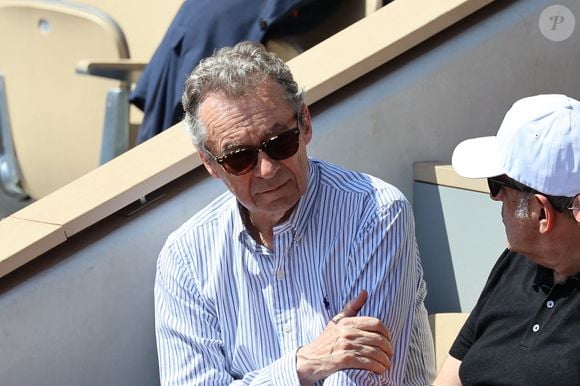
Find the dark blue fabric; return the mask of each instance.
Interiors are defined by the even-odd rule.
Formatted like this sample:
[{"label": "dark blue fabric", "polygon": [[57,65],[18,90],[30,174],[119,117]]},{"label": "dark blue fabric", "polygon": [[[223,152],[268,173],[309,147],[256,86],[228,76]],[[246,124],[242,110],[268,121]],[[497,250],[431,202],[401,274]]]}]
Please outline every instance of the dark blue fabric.
[{"label": "dark blue fabric", "polygon": [[270,26],[304,5],[314,1],[311,0],[186,0],[181,7],[171,24],[165,36],[139,80],[131,96],[131,102],[144,111],[144,119],[138,134],[137,143],[141,143],[183,119],[183,111],[181,105],[181,97],[187,77],[202,58],[211,55],[216,48],[233,45],[243,40],[262,41]]}]

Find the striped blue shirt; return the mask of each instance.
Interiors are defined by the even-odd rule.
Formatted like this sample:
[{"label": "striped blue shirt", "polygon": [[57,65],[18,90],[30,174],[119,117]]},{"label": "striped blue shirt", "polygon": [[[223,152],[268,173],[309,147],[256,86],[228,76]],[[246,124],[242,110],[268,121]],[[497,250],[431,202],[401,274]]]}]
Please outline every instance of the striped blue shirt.
[{"label": "striped blue shirt", "polygon": [[325,385],[428,385],[435,375],[433,347],[424,302],[426,290],[415,239],[413,214],[409,203],[395,187],[369,175],[353,172],[325,162],[310,159],[308,171],[308,187],[288,221],[274,228],[274,251],[270,250],[255,242],[244,228],[237,200],[230,192],[223,194],[170,235],[159,256],[155,286],[156,336],[162,385],[299,385],[295,355],[298,348],[314,340],[334,315],[341,311],[346,303],[365,288],[370,296],[358,315],[380,318],[391,332],[394,351],[391,370],[381,375],[361,370],[346,370],[335,373],[319,383]]}]

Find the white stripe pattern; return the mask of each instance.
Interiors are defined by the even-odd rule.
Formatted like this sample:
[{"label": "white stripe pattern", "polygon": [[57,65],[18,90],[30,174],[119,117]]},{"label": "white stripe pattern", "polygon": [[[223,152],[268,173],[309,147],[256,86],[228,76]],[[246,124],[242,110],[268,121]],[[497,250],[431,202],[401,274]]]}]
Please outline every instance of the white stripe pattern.
[{"label": "white stripe pattern", "polygon": [[434,377],[434,361],[432,341],[423,302],[426,292],[415,236],[411,206],[398,189],[374,177],[346,170],[326,162],[310,159],[309,163],[308,188],[288,221],[274,228],[274,252],[254,242],[244,228],[235,197],[228,191],[194,216],[169,237],[159,256],[155,286],[156,332],[161,380],[161,385],[298,385],[295,356],[297,348],[314,340],[333,316],[364,288],[370,296],[359,314],[380,318],[390,330],[395,353],[392,369],[382,375],[360,370],[346,370],[335,373],[318,384],[331,385],[428,385]]}]

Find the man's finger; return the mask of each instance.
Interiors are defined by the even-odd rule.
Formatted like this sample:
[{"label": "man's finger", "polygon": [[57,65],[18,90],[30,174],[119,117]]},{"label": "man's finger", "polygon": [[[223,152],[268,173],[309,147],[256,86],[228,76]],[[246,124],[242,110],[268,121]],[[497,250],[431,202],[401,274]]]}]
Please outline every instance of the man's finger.
[{"label": "man's finger", "polygon": [[342,311],[333,318],[333,320],[338,317],[340,321],[344,317],[349,317],[356,316],[360,310],[366,302],[368,297],[368,293],[366,290],[362,290],[355,298],[350,300],[345,306]]}]

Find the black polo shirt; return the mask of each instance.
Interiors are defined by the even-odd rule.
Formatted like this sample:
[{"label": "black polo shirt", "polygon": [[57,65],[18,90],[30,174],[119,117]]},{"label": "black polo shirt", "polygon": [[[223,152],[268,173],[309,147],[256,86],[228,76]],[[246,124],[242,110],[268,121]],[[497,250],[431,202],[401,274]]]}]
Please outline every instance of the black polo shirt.
[{"label": "black polo shirt", "polygon": [[552,270],[537,265],[522,255],[505,250],[495,265],[477,303],[450,350],[450,355],[462,361],[459,373],[463,385],[580,385],[580,273],[568,278],[566,282],[554,284]]}]

